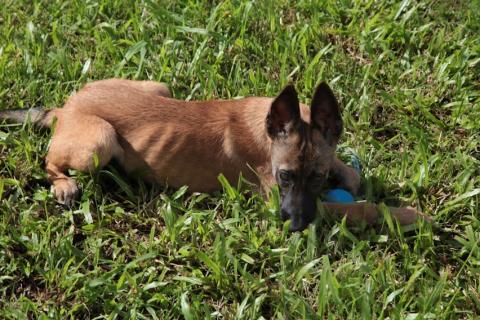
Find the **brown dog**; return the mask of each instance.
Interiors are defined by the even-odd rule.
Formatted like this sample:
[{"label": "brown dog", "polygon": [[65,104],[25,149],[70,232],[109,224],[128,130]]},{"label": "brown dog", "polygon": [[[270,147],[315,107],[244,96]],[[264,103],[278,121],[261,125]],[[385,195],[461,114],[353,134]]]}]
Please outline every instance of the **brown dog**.
[{"label": "brown dog", "polygon": [[82,171],[91,171],[104,166],[114,157],[130,173],[135,173],[153,182],[167,183],[171,187],[189,186],[190,191],[210,192],[220,188],[218,176],[222,172],[229,181],[236,181],[241,172],[246,179],[257,183],[265,192],[278,182],[281,193],[281,215],[283,219],[291,219],[291,231],[302,230],[313,220],[316,210],[315,199],[330,172],[336,173],[343,187],[356,194],[360,181],[358,174],[335,157],[336,146],[342,131],[342,120],[337,102],[330,88],[324,83],[320,84],[314,93],[311,108],[299,103],[294,87],[289,85],[275,98],[254,97],[237,100],[188,102],[170,98],[170,92],[164,84],[148,81],[135,81],[111,79],[88,84],[68,100],[64,108],[47,111],[31,110],[30,115],[24,110],[6,111],[0,112],[0,118],[22,121],[29,116],[32,122],[49,127],[57,118],[55,130],[46,161],[46,167],[49,181],[53,184],[55,196],[60,203],[71,204],[78,194],[76,182],[66,174],[70,168]]}]

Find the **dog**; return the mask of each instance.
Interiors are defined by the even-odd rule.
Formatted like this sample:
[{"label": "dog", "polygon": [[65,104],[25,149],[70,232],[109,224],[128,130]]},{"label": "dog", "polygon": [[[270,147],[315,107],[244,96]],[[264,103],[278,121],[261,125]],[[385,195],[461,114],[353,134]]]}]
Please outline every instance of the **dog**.
[{"label": "dog", "polygon": [[323,82],[315,89],[310,107],[300,103],[294,85],[287,85],[275,98],[251,97],[235,100],[187,101],[173,99],[166,84],[149,81],[135,81],[119,79],[109,79],[90,83],[68,99],[63,108],[48,110],[34,109],[28,110],[6,110],[0,112],[0,119],[23,121],[29,118],[31,122],[44,127],[55,127],[46,159],[46,171],[57,201],[70,206],[80,193],[75,180],[67,175],[68,169],[90,172],[103,167],[113,158],[117,160],[127,173],[139,176],[148,181],[156,183],[165,183],[175,188],[187,185],[192,192],[211,192],[222,188],[217,177],[221,172],[230,181],[236,181],[240,175],[259,186],[265,195],[275,184],[279,186],[281,204],[280,215],[283,220],[291,219],[290,231],[304,230],[316,215],[316,198],[319,194],[330,173],[335,174],[341,186],[356,195],[360,184],[360,177],[355,171],[337,158],[335,152],[343,127],[340,109],[335,96],[329,86]]}]

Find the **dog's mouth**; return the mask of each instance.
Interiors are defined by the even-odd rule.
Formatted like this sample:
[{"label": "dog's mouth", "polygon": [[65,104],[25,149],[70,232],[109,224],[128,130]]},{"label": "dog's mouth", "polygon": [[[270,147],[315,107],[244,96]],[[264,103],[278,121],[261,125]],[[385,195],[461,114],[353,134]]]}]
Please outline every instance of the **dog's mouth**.
[{"label": "dog's mouth", "polygon": [[294,232],[298,231],[302,231],[307,228],[310,223],[314,220],[316,212],[316,206],[314,201],[307,198],[302,201],[301,209],[288,209],[284,207],[280,210],[280,216],[283,221],[290,220],[290,224],[289,231]]},{"label": "dog's mouth", "polygon": [[305,230],[308,226],[310,222],[305,220],[302,216],[294,216],[289,220],[291,221],[289,229],[290,232],[294,232],[301,231]]}]

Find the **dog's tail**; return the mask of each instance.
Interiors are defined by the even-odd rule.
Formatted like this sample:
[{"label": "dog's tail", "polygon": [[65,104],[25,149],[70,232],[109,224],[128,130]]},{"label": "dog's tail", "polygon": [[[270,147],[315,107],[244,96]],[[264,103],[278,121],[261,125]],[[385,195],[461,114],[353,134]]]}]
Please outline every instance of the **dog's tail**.
[{"label": "dog's tail", "polygon": [[18,109],[4,110],[0,110],[0,121],[5,120],[9,122],[18,123],[22,123],[29,122],[40,127],[51,127],[58,112],[58,109],[46,110],[38,108],[34,108],[30,109]]}]

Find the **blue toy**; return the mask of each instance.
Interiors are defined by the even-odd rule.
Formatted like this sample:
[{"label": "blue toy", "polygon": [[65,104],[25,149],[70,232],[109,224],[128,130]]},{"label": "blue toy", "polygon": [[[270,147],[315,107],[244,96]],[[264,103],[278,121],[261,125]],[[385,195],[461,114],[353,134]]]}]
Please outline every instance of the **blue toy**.
[{"label": "blue toy", "polygon": [[345,203],[350,203],[355,202],[355,200],[353,196],[347,191],[343,189],[331,189],[326,193],[325,198],[324,196],[326,202]]}]

